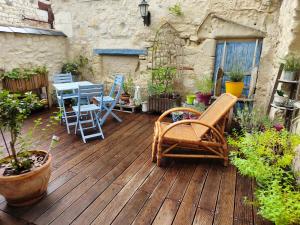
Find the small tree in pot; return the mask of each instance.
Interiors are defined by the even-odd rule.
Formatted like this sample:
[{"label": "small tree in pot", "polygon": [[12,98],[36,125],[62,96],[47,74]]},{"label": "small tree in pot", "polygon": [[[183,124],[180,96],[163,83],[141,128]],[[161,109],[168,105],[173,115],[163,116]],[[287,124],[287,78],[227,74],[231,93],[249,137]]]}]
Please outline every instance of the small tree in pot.
[{"label": "small tree in pot", "polygon": [[[50,176],[50,168],[51,156],[49,152],[55,141],[54,138],[51,144],[48,152],[42,151],[28,151],[31,145],[30,136],[35,128],[41,124],[41,120],[37,120],[34,127],[28,131],[24,136],[21,135],[21,131],[23,123],[31,111],[38,102],[37,97],[30,92],[26,93],[24,97],[16,94],[11,94],[7,91],[4,90],[0,92],[0,130],[8,155],[0,160],[0,194],[2,194],[10,205],[19,206],[27,205],[37,201],[42,197],[46,190]],[[7,131],[10,136],[10,140],[8,144],[2,131]],[[51,117],[51,122],[46,126],[48,127],[60,118]]]},{"label": "small tree in pot", "polygon": [[195,81],[195,85],[198,91],[196,94],[197,101],[206,105],[207,106],[208,106],[212,95],[213,83],[211,76],[207,75],[204,75],[201,80],[197,80]]}]

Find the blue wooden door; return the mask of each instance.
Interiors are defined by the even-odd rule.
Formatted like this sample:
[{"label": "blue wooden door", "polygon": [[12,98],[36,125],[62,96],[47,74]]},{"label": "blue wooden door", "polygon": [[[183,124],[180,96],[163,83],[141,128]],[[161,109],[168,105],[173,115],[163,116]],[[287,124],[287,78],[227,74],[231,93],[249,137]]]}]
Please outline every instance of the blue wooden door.
[{"label": "blue wooden door", "polygon": [[262,39],[255,39],[257,40],[238,41],[240,40],[226,41],[218,41],[216,48],[216,54],[214,70],[214,82],[216,81],[217,73],[219,68],[222,68],[224,72],[224,75],[222,83],[222,92],[225,92],[225,81],[229,79],[227,75],[230,70],[237,66],[245,72],[245,76],[244,81],[245,86],[243,92],[243,96],[247,98],[249,91],[249,87],[251,80],[251,72],[254,67],[258,67],[259,65],[260,58],[262,46]]}]

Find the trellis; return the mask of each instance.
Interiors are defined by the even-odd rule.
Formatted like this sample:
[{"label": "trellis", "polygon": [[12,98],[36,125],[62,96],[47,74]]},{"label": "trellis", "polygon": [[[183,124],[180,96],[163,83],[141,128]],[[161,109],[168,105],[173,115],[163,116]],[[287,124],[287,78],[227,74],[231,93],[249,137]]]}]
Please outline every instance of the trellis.
[{"label": "trellis", "polygon": [[[152,69],[156,69],[162,67],[172,67],[176,69],[177,76],[182,74],[183,68],[183,47],[185,43],[183,39],[181,39],[179,34],[174,27],[168,23],[164,23],[157,32],[155,38],[152,50]],[[177,94],[163,93],[165,94],[153,95],[149,96],[149,111],[154,112],[159,112],[161,113],[169,109],[180,105],[181,101],[181,96]],[[153,82],[153,76],[152,79]]]},{"label": "trellis", "polygon": [[157,32],[155,38],[152,51],[152,69],[163,67],[174,67],[177,69],[177,73],[180,74],[182,73],[183,65],[183,52],[184,40],[180,38],[179,34],[173,26],[168,23],[164,23]]}]

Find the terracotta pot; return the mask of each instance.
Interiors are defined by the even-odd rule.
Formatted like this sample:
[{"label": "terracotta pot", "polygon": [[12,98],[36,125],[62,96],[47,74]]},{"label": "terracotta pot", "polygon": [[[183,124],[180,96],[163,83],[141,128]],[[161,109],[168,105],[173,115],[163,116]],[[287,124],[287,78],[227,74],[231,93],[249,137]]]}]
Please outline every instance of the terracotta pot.
[{"label": "terracotta pot", "polygon": [[206,105],[204,106],[208,106],[212,95],[211,93],[205,93],[197,92],[196,94],[196,98],[199,103],[202,103]]},{"label": "terracotta pot", "polygon": [[126,94],[122,94],[120,97],[120,100],[126,103],[129,103],[130,95]]},{"label": "terracotta pot", "polygon": [[[51,170],[50,166],[52,158],[50,154],[46,163],[45,162],[42,166],[31,171],[20,175],[10,176],[4,176],[0,173],[0,194],[4,196],[9,205],[18,207],[30,205],[38,201],[43,197],[46,192],[48,185],[49,179],[51,174]],[[42,152],[46,154],[48,152],[42,151],[31,151],[34,152]]]}]

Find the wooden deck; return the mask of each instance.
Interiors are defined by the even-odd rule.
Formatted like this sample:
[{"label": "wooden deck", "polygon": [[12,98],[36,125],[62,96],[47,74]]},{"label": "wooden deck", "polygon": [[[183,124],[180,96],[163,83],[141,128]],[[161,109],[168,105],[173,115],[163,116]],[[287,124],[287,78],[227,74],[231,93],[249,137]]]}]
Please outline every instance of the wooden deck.
[{"label": "wooden deck", "polygon": [[[251,200],[253,184],[251,180],[241,177],[232,166],[224,168],[221,162],[202,160],[184,160],[168,161],[166,168],[160,168],[150,161],[153,123],[156,117],[149,115],[119,113],[124,120],[121,124],[111,119],[103,127],[106,140],[94,140],[84,144],[78,136],[67,134],[65,127],[58,125],[56,133],[62,139],[53,153],[53,170],[47,196],[34,206],[25,208],[14,208],[8,207],[4,199],[0,196],[0,225],[46,224],[57,225],[71,224],[75,225],[98,224],[104,225],[109,224],[119,225],[134,224],[155,224],[159,225],[178,224],[186,225],[190,224],[213,225],[264,225],[269,224],[256,215],[255,210],[252,206],[243,204],[245,195]],[[40,148],[46,148],[50,141],[45,139]],[[26,127],[30,126],[35,116],[26,122]],[[47,117],[51,113],[43,113],[41,117]]]}]

